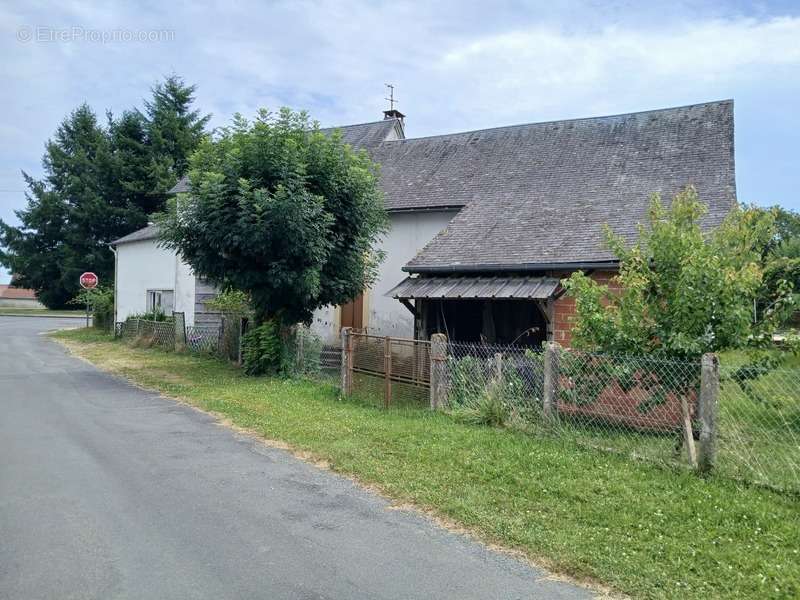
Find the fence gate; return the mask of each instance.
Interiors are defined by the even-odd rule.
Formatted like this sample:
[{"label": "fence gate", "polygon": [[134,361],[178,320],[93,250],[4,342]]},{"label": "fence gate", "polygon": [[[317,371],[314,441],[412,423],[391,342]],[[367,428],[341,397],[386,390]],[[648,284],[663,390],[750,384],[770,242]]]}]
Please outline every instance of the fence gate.
[{"label": "fence gate", "polygon": [[343,346],[344,350],[345,386],[350,393],[365,398],[382,398],[384,407],[408,406],[423,407],[429,405],[430,371],[430,341],[377,336],[348,330]]}]

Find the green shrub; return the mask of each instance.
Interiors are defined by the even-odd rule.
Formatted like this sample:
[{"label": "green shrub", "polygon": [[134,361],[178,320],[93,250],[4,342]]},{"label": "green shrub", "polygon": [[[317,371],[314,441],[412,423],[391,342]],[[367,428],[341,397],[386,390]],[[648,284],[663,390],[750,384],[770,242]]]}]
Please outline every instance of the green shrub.
[{"label": "green shrub", "polygon": [[166,315],[161,309],[156,309],[147,312],[132,314],[126,318],[126,321],[137,320],[143,320],[161,322],[170,322],[174,321],[174,317],[171,315]]},{"label": "green shrub", "polygon": [[93,326],[98,329],[109,331],[113,327],[114,309],[114,294],[113,289],[104,287],[100,287],[92,289],[82,289],[76,297],[68,303],[76,305],[84,306],[88,305],[93,315]]},{"label": "green shrub", "polygon": [[281,337],[281,330],[277,321],[270,320],[249,329],[243,338],[243,367],[246,374],[251,375],[276,374],[285,374],[289,372],[291,363],[288,346]]},{"label": "green shrub", "polygon": [[458,408],[453,411],[454,416],[460,421],[478,425],[485,425],[499,427],[504,426],[511,418],[511,408],[504,396],[504,385],[492,381],[477,398]]}]

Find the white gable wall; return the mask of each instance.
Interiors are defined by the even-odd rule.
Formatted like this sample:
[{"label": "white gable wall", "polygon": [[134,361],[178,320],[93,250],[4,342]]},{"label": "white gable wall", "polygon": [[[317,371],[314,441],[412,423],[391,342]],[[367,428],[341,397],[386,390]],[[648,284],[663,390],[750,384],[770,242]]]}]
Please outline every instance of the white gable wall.
[{"label": "white gable wall", "polygon": [[117,248],[115,283],[116,311],[116,321],[124,321],[128,316],[145,312],[147,308],[147,290],[171,290],[174,294],[174,311],[184,311],[187,325],[194,324],[194,277],[189,266],[178,259],[176,253],[172,250],[158,246],[157,239],[149,239],[121,244]]},{"label": "white gable wall", "polygon": [[[403,213],[390,213],[390,229],[379,246],[385,253],[377,282],[365,295],[363,323],[371,333],[401,337],[413,337],[413,316],[399,301],[383,295],[408,275],[401,268],[447,225],[456,211],[415,211]],[[147,308],[147,290],[172,290],[174,294],[174,310],[184,312],[187,325],[194,326],[198,303],[209,295],[202,282],[197,282],[189,265],[180,260],[173,250],[160,247],[155,239],[119,244],[117,251],[116,294],[117,309],[116,321],[122,321],[130,315],[145,312]],[[340,320],[338,307],[325,307],[314,312],[313,330],[328,343],[338,343]]]},{"label": "white gable wall", "polygon": [[[409,261],[434,237],[443,230],[455,215],[457,211],[415,211],[390,213],[390,230],[381,242],[380,247],[385,253],[385,258],[381,265],[378,279],[371,290],[365,294],[363,322],[368,331],[376,335],[386,335],[398,337],[413,337],[413,317],[410,311],[397,300],[383,295],[409,275],[402,271],[402,267]],[[312,329],[328,343],[337,343],[340,324],[338,307],[326,307],[315,311]]]}]

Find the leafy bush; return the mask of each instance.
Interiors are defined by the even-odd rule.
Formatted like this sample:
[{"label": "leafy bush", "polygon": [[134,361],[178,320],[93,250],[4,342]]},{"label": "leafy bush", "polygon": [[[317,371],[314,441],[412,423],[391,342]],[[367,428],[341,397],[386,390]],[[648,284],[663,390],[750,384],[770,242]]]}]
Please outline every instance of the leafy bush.
[{"label": "leafy bush", "polygon": [[166,315],[161,309],[154,309],[154,310],[146,312],[132,314],[127,317],[125,321],[138,320],[143,320],[161,322],[170,322],[174,321],[174,317],[171,315]]},{"label": "leafy bush", "polygon": [[250,314],[251,310],[251,304],[249,296],[244,292],[233,289],[227,289],[220,293],[216,297],[205,302],[206,306],[213,311],[219,312],[225,315],[240,316],[244,316]]},{"label": "leafy bush", "polygon": [[290,357],[287,345],[282,338],[281,328],[277,320],[268,320],[260,325],[250,328],[243,338],[243,367],[246,374],[251,375],[278,374],[287,374],[290,370]]},{"label": "leafy bush", "polygon": [[664,358],[697,359],[704,353],[744,347],[772,332],[775,323],[766,320],[754,329],[751,307],[762,282],[760,250],[771,234],[773,224],[770,216],[756,211],[734,208],[723,224],[708,233],[699,224],[707,210],[694,189],[690,187],[676,195],[670,206],[665,206],[657,194],[652,198],[647,224],[640,227],[638,240],[632,245],[606,227],[606,244],[620,260],[619,273],[612,282],[612,286],[600,285],[582,272],[575,272],[564,284],[569,294],[576,299],[576,321],[573,330],[573,342],[576,347],[590,351],[637,355],[650,354]]},{"label": "leafy bush", "polygon": [[91,289],[82,289],[77,296],[68,303],[83,306],[88,305],[93,315],[93,326],[98,329],[109,331],[113,327],[114,311],[114,293],[112,288],[102,287]]}]

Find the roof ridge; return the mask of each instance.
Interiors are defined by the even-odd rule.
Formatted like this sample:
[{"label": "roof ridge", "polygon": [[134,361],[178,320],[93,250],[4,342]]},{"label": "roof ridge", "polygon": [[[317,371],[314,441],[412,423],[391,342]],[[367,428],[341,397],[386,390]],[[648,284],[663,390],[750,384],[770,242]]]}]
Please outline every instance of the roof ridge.
[{"label": "roof ridge", "polygon": [[418,140],[465,135],[476,133],[494,131],[504,129],[511,129],[558,123],[572,123],[586,121],[599,120],[638,115],[650,113],[658,113],[705,106],[725,104],[733,104],[734,100],[732,98],[661,108],[588,117],[582,117],[566,119],[557,119],[544,121],[523,123],[462,131],[449,133],[437,134],[427,136],[411,137],[395,140],[386,140],[380,144],[389,144],[399,142],[412,142]]},{"label": "roof ridge", "polygon": [[367,125],[374,125],[387,122],[394,121],[399,121],[399,119],[393,117],[389,118],[380,119],[373,121],[366,122],[360,123],[355,123],[347,125],[328,126],[324,127],[320,127],[320,130],[326,130],[341,129],[345,128],[362,126]]}]

